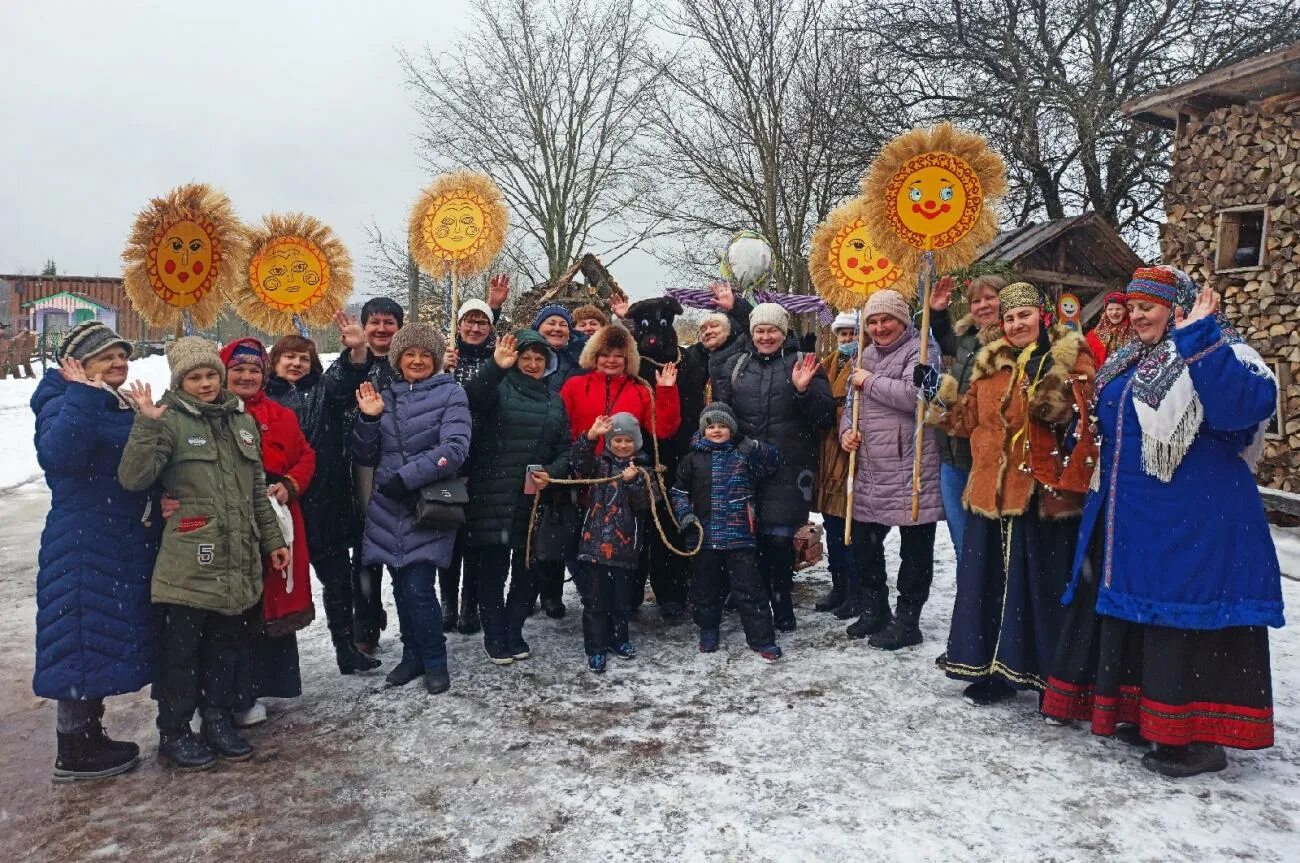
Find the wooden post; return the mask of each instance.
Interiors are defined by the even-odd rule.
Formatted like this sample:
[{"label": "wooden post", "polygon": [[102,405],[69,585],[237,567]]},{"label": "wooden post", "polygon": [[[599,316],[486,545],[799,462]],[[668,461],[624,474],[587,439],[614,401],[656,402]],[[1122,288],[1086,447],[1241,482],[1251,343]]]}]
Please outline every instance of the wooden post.
[{"label": "wooden post", "polygon": [[[846,482],[845,545],[852,544],[853,517],[854,484],[858,451],[859,447],[850,452]],[[857,353],[854,362],[855,370],[860,364],[865,348],[865,314],[866,308],[865,304],[859,312],[858,327]],[[852,429],[857,433],[860,419],[861,405],[861,391],[854,392],[853,384],[850,380],[849,393],[853,396]]]},{"label": "wooden post", "polygon": [[456,329],[456,323],[460,302],[459,284],[456,269],[451,269],[451,308],[450,321],[448,322],[450,331],[454,334]]},{"label": "wooden post", "polygon": [[407,269],[408,285],[408,318],[413,321],[419,321],[419,297],[418,293],[419,283],[419,270],[412,256],[408,255]]},{"label": "wooden post", "polygon": [[[919,360],[920,365],[928,365],[928,348],[930,340],[930,296],[933,278],[933,259],[929,246],[931,240],[927,239],[927,247],[919,278],[921,282],[919,292],[922,304],[921,337],[921,346]],[[924,439],[924,422],[927,404],[923,398],[918,398],[917,402],[912,487],[912,500],[911,513],[914,524],[919,518],[919,496],[921,476],[922,454]]]}]

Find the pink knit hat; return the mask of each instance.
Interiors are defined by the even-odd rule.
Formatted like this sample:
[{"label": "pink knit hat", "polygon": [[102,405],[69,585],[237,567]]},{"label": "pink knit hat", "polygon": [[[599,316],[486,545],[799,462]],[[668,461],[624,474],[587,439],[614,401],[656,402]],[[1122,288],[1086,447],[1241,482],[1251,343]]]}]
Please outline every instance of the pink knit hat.
[{"label": "pink knit hat", "polygon": [[866,304],[864,320],[869,319],[872,315],[884,313],[896,318],[906,325],[911,322],[911,309],[905,298],[897,291],[885,289],[877,291],[870,296]]}]

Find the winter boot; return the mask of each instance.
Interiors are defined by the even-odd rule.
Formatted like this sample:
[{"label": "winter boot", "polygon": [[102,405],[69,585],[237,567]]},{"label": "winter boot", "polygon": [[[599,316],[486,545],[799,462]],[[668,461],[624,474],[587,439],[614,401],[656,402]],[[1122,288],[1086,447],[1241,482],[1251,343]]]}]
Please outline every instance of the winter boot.
[{"label": "winter boot", "polygon": [[223,759],[234,761],[244,761],[251,757],[254,748],[246,740],[236,733],[229,709],[205,708],[202,714],[201,738],[214,753]]},{"label": "winter boot", "polygon": [[92,718],[87,728],[88,733],[92,741],[100,748],[117,754],[117,757],[127,757],[138,758],[141,748],[133,742],[117,741],[110,738],[107,734],[102,724],[103,707],[101,703],[99,715]]},{"label": "winter boot", "polygon": [[774,589],[772,595],[773,622],[776,629],[783,632],[790,632],[795,630],[797,626],[792,596],[788,589]]},{"label": "winter boot", "polygon": [[755,648],[763,661],[770,663],[777,661],[782,657],[783,653],[778,644],[770,644],[759,648]]},{"label": "winter boot", "polygon": [[463,634],[473,634],[478,632],[481,627],[479,612],[477,603],[467,588],[462,597],[458,620],[457,631]]},{"label": "winter boot", "polygon": [[624,641],[618,644],[614,645],[609,649],[620,659],[628,660],[637,658],[637,651],[633,643],[629,641]]},{"label": "winter boot", "polygon": [[459,621],[458,613],[454,605],[443,605],[443,632],[446,633],[458,631]]},{"label": "winter boot", "polygon": [[106,736],[101,738],[94,734],[90,727],[84,731],[72,733],[57,732],[57,754],[53,774],[54,782],[69,782],[77,780],[105,778],[129,771],[139,763],[139,749],[137,745],[108,740]]},{"label": "winter boot", "polygon": [[554,619],[560,619],[564,618],[567,612],[567,608],[561,598],[550,597],[542,599],[542,607],[547,617]]},{"label": "winter boot", "polygon": [[846,631],[849,637],[855,639],[860,639],[879,633],[889,625],[892,619],[887,599],[876,592],[871,592],[864,590],[860,592],[863,610],[858,620],[849,626]]},{"label": "winter boot", "polygon": [[349,675],[360,672],[368,672],[380,667],[382,663],[378,660],[359,651],[350,634],[333,639],[337,664],[341,675]]},{"label": "winter boot", "polygon": [[597,674],[601,674],[605,673],[607,664],[605,653],[598,653],[588,657],[588,667],[590,671]]},{"label": "winter boot", "polygon": [[196,771],[208,769],[216,765],[217,757],[209,747],[186,727],[181,733],[161,733],[158,754],[160,759],[183,771]]},{"label": "winter boot", "polygon": [[868,638],[868,645],[876,649],[892,651],[922,643],[923,637],[918,625],[920,609],[900,603],[893,619],[881,630]]},{"label": "winter boot", "polygon": [[866,608],[862,580],[856,569],[851,569],[844,576],[843,602],[831,612],[839,620],[849,620],[860,616]]},{"label": "winter boot", "polygon": [[450,687],[450,682],[449,673],[447,668],[444,664],[443,666],[437,666],[428,670],[424,674],[424,679],[426,690],[429,694],[434,695],[440,694],[446,692]]},{"label": "winter boot", "polygon": [[233,720],[235,727],[242,729],[258,725],[267,721],[267,711],[265,706],[262,702],[255,700],[252,706],[246,710],[233,712]]},{"label": "winter boot", "polygon": [[1170,778],[1185,778],[1203,773],[1220,771],[1226,768],[1227,764],[1226,754],[1221,746],[1204,743],[1193,743],[1186,746],[1170,746],[1157,744],[1156,749],[1145,754],[1142,758],[1142,765],[1149,770]]},{"label": "winter boot", "polygon": [[846,597],[845,580],[843,575],[832,569],[831,574],[832,585],[830,591],[814,604],[815,610],[819,612],[829,612],[837,610],[844,602]]},{"label": "winter boot", "polygon": [[719,648],[720,639],[718,630],[701,630],[699,637],[698,650],[702,653],[711,653],[716,652]]},{"label": "winter boot", "polygon": [[485,651],[491,662],[497,665],[508,665],[513,663],[514,659],[513,655],[504,645],[499,642],[485,639],[484,645]]},{"label": "winter boot", "polygon": [[402,659],[388,674],[385,679],[387,687],[398,687],[403,686],[422,676],[424,672],[423,663],[412,655],[404,655]]},{"label": "winter boot", "polygon": [[531,652],[529,644],[525,641],[521,635],[518,635],[509,637],[506,650],[512,659],[517,660],[524,660],[531,657]]},{"label": "winter boot", "polygon": [[967,686],[963,691],[963,699],[976,706],[988,706],[1016,697],[1016,690],[999,677],[988,677]]},{"label": "winter boot", "polygon": [[1139,748],[1150,749],[1150,742],[1142,736],[1137,725],[1130,723],[1119,723],[1114,734],[1114,738],[1128,745]]}]

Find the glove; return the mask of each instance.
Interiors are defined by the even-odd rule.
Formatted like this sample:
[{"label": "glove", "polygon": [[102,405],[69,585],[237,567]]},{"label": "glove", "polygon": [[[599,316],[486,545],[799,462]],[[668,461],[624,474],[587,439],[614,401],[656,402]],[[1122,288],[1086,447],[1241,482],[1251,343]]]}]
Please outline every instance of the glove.
[{"label": "glove", "polygon": [[699,520],[693,513],[689,513],[679,520],[680,528],[684,530],[693,525],[699,525]]},{"label": "glove", "polygon": [[377,491],[387,497],[394,500],[399,500],[406,496],[409,490],[406,485],[400,474],[396,474],[377,487]]},{"label": "glove", "polygon": [[937,393],[940,385],[940,377],[937,369],[927,364],[917,364],[913,367],[913,383],[923,394],[927,401],[932,400]]},{"label": "glove", "polygon": [[754,451],[758,446],[758,442],[751,438],[744,438],[737,444],[737,450],[743,455],[748,455]]}]

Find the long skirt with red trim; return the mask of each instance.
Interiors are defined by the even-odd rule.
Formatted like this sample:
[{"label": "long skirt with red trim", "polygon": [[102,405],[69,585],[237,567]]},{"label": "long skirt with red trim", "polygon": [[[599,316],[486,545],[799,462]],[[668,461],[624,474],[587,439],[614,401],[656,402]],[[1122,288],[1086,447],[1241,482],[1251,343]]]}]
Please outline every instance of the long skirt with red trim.
[{"label": "long skirt with red trim", "polygon": [[1024,515],[995,520],[973,513],[968,518],[956,574],[957,592],[945,657],[940,664],[950,678],[978,682],[995,676],[1017,689],[1043,689],[1066,613],[1060,600],[1068,583],[1080,518],[1044,519],[1038,515],[1038,495],[1033,496]]},{"label": "long skirt with red trim", "polygon": [[1135,724],[1143,738],[1159,744],[1182,745],[1198,742],[1242,749],[1258,749],[1273,746],[1274,730],[1268,636],[1266,627],[1236,627],[1217,630],[1186,630],[1135,623],[1095,613],[1102,545],[1095,537],[1080,576],[1080,584],[1068,612],[1053,670],[1042,700],[1042,713],[1060,720],[1090,720],[1092,733],[1110,736],[1119,724]]}]

